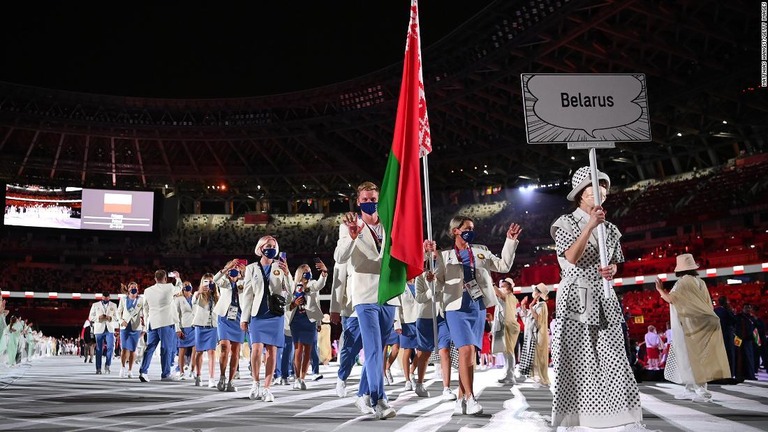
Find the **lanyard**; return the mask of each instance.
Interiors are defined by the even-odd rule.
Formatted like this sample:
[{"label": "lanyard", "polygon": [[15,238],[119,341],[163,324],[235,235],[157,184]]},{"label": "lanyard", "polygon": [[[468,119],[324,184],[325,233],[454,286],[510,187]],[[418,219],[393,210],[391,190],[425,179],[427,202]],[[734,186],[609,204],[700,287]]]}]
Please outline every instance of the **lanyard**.
[{"label": "lanyard", "polygon": [[271,271],[271,265],[273,264],[270,264],[265,267],[263,267],[260,261],[257,261],[262,273],[264,281],[264,296],[262,297],[266,297],[269,290],[269,275]]},{"label": "lanyard", "polygon": [[232,294],[231,295],[231,305],[239,307],[238,289],[237,286],[236,282],[232,281],[230,281]]},{"label": "lanyard", "polygon": [[381,252],[382,239],[373,229],[373,228],[364,221],[363,222],[366,226],[372,235],[373,238],[376,246],[377,252]]},{"label": "lanyard", "polygon": [[468,263],[465,263],[460,252],[461,252],[455,244],[454,249],[457,259],[461,262],[464,270],[464,281],[468,282],[475,279],[475,267],[474,254],[473,256],[471,245],[468,245],[468,248],[466,249],[468,257]]}]

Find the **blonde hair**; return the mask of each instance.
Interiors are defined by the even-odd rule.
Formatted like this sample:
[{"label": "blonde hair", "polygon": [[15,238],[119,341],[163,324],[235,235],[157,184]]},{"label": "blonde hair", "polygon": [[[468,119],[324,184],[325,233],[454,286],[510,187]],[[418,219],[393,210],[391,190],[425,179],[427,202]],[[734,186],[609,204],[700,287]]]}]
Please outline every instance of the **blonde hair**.
[{"label": "blonde hair", "polygon": [[214,289],[206,292],[200,289],[203,285],[203,280],[209,279],[207,280],[213,281],[214,275],[210,273],[205,273],[201,278],[199,287],[198,288],[198,294],[201,301],[201,306],[207,306],[210,299],[212,298],[213,303],[217,303],[219,296],[218,291],[218,287],[214,282]]},{"label": "blonde hair", "polygon": [[361,183],[357,188],[358,195],[363,191],[374,191],[378,192],[379,190],[378,186],[372,182],[368,181]]},{"label": "blonde hair", "polygon": [[463,223],[467,221],[474,222],[473,219],[467,216],[457,215],[452,218],[449,223],[449,231],[448,233],[451,238],[454,238],[453,230],[460,228]]},{"label": "blonde hair", "polygon": [[298,284],[303,278],[303,274],[306,270],[311,272],[311,268],[308,264],[304,263],[297,267],[296,271],[295,269],[294,280],[295,284]]},{"label": "blonde hair", "polygon": [[269,240],[273,240],[275,242],[276,254],[280,255],[279,254],[280,250],[279,248],[279,244],[276,238],[270,235],[265,235],[260,238],[257,243],[254,250],[255,255],[261,257],[262,255],[261,249]]}]

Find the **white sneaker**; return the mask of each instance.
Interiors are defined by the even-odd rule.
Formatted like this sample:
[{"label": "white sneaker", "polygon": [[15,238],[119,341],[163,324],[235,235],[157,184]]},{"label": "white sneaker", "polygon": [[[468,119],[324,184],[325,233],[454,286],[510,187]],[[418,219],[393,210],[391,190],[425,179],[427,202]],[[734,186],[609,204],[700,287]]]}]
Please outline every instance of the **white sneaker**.
[{"label": "white sneaker", "polygon": [[517,382],[513,375],[512,377],[506,377],[498,380],[497,382],[503,384],[508,384],[517,385]]},{"label": "white sneaker", "polygon": [[299,389],[302,390],[307,390],[307,387],[304,379],[297,380],[299,383]]},{"label": "white sneaker", "polygon": [[300,381],[301,380],[297,379],[293,382],[293,389],[296,390],[300,390]]},{"label": "white sneaker", "polygon": [[415,394],[419,397],[428,397],[430,396],[429,392],[426,389],[423,383],[416,383],[414,387]]},{"label": "white sneaker", "polygon": [[125,371],[124,367],[121,367],[119,374],[119,378],[121,378],[121,379],[126,377],[125,372]]},{"label": "white sneaker", "polygon": [[172,374],[161,379],[161,381],[166,381],[164,382],[173,381],[180,381],[180,377],[178,375]]},{"label": "white sneaker", "polygon": [[342,380],[337,378],[336,387],[336,393],[339,398],[343,398],[346,397],[346,382]]},{"label": "white sneaker", "polygon": [[201,377],[196,375],[194,385],[198,387],[202,386],[201,385]]},{"label": "white sneaker", "polygon": [[394,382],[392,374],[390,370],[387,370],[384,375],[385,383],[385,385],[393,385]]},{"label": "white sneaker", "polygon": [[140,381],[143,382],[149,382],[150,380],[146,374],[140,373],[139,376]]},{"label": "white sneaker", "polygon": [[217,384],[215,380],[211,379],[209,379],[208,382],[208,388],[217,388]]},{"label": "white sneaker", "polygon": [[254,381],[256,382],[253,382],[249,393],[249,399],[252,400],[256,400],[261,399],[260,383],[258,381]]},{"label": "white sneaker", "polygon": [[233,381],[229,381],[227,384],[226,388],[226,392],[237,392],[238,390],[236,386],[234,385]]},{"label": "white sneaker", "polygon": [[269,388],[265,388],[263,391],[262,398],[264,402],[274,402],[275,398],[274,396]]},{"label": "white sneaker", "polygon": [[455,405],[454,408],[454,414],[456,414],[461,415],[466,414],[466,403],[464,399],[456,399]]},{"label": "white sneaker", "polygon": [[375,407],[375,418],[382,420],[394,417],[396,416],[396,411],[388,405],[384,399],[379,399]]},{"label": "white sneaker", "polygon": [[457,400],[457,398],[456,394],[452,392],[453,391],[449,388],[444,388],[443,393],[442,391],[442,396],[441,400],[444,401],[452,401]]},{"label": "white sneaker", "polygon": [[355,406],[359,409],[362,414],[372,414],[376,413],[370,403],[370,395],[365,395],[358,397],[355,402]]},{"label": "white sneaker", "polygon": [[126,375],[128,379],[132,379],[133,377],[132,371],[130,370],[129,370]]},{"label": "white sneaker", "polygon": [[702,398],[708,399],[712,399],[712,394],[705,388],[707,387],[697,387],[695,391],[696,395],[697,395]]},{"label": "white sneaker", "polygon": [[681,393],[674,395],[674,398],[677,400],[692,399],[697,396],[695,392],[686,389]]},{"label": "white sneaker", "polygon": [[482,407],[476,400],[473,395],[470,398],[466,399],[466,403],[465,414],[470,415],[481,415],[483,411]]},{"label": "white sneaker", "polygon": [[406,381],[404,385],[404,391],[412,391],[414,388],[412,381],[408,380],[410,381]]}]

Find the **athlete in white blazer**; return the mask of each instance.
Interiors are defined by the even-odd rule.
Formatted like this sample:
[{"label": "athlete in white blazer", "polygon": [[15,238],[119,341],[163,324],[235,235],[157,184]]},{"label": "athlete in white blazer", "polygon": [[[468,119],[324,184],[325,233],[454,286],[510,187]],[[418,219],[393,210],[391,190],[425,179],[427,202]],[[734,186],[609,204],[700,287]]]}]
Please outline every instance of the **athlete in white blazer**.
[{"label": "athlete in white blazer", "polygon": [[350,374],[359,353],[362,348],[362,340],[357,315],[352,304],[351,291],[348,287],[348,263],[342,264],[336,262],[334,266],[330,307],[330,318],[332,323],[343,326],[339,341],[339,350],[338,354],[339,362],[336,385],[336,392],[338,397],[346,397],[346,381]]},{"label": "athlete in white blazer", "polygon": [[[274,396],[270,390],[277,363],[277,349],[285,345],[285,305],[282,311],[270,308],[270,296],[278,300],[281,296],[284,306],[286,297],[293,292],[293,283],[290,277],[285,255],[280,256],[278,242],[274,237],[267,235],[260,238],[253,251],[259,260],[246,266],[242,302],[241,329],[248,330],[251,347],[251,370],[253,379],[249,397],[252,400],[260,399],[266,402],[274,402]],[[260,377],[263,350],[267,353],[264,361],[265,387],[261,388]]]},{"label": "athlete in white blazer", "polygon": [[384,387],[383,371],[384,367],[383,350],[383,342],[392,330],[394,321],[394,307],[378,304],[378,293],[382,251],[385,234],[377,213],[377,206],[379,195],[378,187],[370,182],[365,182],[358,186],[357,204],[362,214],[351,213],[344,214],[343,223],[339,228],[339,237],[334,254],[335,261],[340,264],[349,263],[348,272],[348,288],[352,286],[351,299],[359,319],[365,358],[356,404],[363,414],[373,414],[379,419],[394,417],[397,413],[388,405]]},{"label": "athlete in white blazer", "polygon": [[[186,354],[188,349],[194,356],[194,346],[195,344],[194,331],[192,324],[194,316],[193,312],[192,297],[193,287],[189,281],[185,281],[181,293],[176,295],[175,300],[175,311],[179,316],[180,329],[182,334],[177,340],[178,354],[178,364],[180,379],[184,381],[185,377],[184,373],[186,362]],[[190,367],[190,377],[194,376],[194,362]]]},{"label": "athlete in white blazer", "polygon": [[[93,303],[90,310],[89,317],[93,327],[93,331],[96,339],[96,374],[102,374],[102,355],[105,355],[105,370],[106,374],[110,374],[110,368],[114,350],[114,331],[118,324],[117,304],[110,302],[110,294],[107,292],[103,292],[101,301]],[[103,351],[103,346],[106,341],[106,352]]]},{"label": "athlete in white blazer", "polygon": [[418,397],[428,397],[429,395],[423,383],[423,371],[419,371],[422,377],[421,381],[417,379],[415,384],[411,381],[411,376],[418,367],[426,368],[426,364],[420,365],[418,361],[418,355],[411,364],[411,358],[418,346],[416,321],[419,316],[419,311],[421,306],[416,300],[416,289],[414,280],[408,280],[402,294],[399,296],[401,305],[398,309],[398,318],[395,322],[395,330],[399,335],[400,348],[403,352],[401,356],[402,366],[405,378],[405,391],[409,391],[414,390]]},{"label": "athlete in white blazer", "polygon": [[135,360],[137,346],[144,329],[142,320],[144,304],[144,298],[139,296],[138,285],[136,282],[130,282],[125,289],[127,291],[126,295],[120,297],[117,312],[120,325],[121,359],[121,363],[120,378],[133,378],[132,370]]},{"label": "athlete in white blazer", "polygon": [[305,379],[312,352],[317,346],[318,329],[323,317],[317,298],[318,291],[324,287],[327,276],[327,267],[319,259],[315,262],[317,269],[321,271],[321,277],[316,280],[312,279],[311,267],[307,264],[299,265],[295,271],[294,280],[294,291],[291,296],[290,303],[287,308],[288,317],[286,326],[291,332],[294,349],[294,370],[296,378],[293,389],[306,390]]},{"label": "athlete in white blazer", "polygon": [[197,292],[192,297],[193,311],[193,324],[195,336],[195,356],[193,361],[196,373],[195,380],[195,386],[201,386],[203,353],[208,353],[208,388],[215,388],[217,384],[214,380],[216,367],[215,352],[218,341],[217,332],[218,315],[214,314],[214,306],[218,298],[218,289],[213,281],[214,275],[207,273],[202,276]]},{"label": "athlete in white blazer", "polygon": [[176,338],[181,334],[178,314],[174,313],[174,295],[181,290],[181,276],[176,272],[171,272],[171,277],[175,277],[175,284],[167,283],[167,273],[163,270],[156,270],[155,275],[155,284],[147,288],[144,292],[145,305],[143,309],[144,313],[144,322],[147,327],[147,346],[143,355],[139,378],[143,382],[150,381],[147,375],[153,354],[159,342],[161,346],[161,379],[167,381],[177,381],[178,377],[171,375],[171,366],[176,346]]},{"label": "athlete in white blazer", "polygon": [[[522,230],[519,225],[512,223],[506,233],[506,238],[500,258],[491,253],[486,246],[473,244],[475,232],[473,220],[469,217],[459,215],[452,218],[449,224],[449,230],[453,243],[450,248],[437,254],[437,261],[434,275],[429,274],[428,280],[434,280],[437,288],[442,292],[448,325],[453,343],[459,349],[459,371],[460,389],[454,413],[474,415],[482,414],[482,407],[475,399],[473,389],[475,353],[481,347],[485,320],[485,308],[497,305],[491,272],[506,273],[510,270],[514,260],[519,235]],[[424,244],[426,253],[432,253],[436,248],[435,242],[427,240]]]},{"label": "athlete in white blazer", "polygon": [[[442,292],[435,287],[435,296],[432,295],[432,289],[423,274],[416,278],[416,293],[415,298],[418,303],[418,314],[416,322],[417,332],[417,379],[422,383],[424,379],[424,374],[431,355],[435,348],[434,328],[437,327],[438,336],[437,340],[443,386],[442,401],[456,401],[456,395],[451,389],[450,384],[451,380],[450,335],[445,316]],[[433,313],[433,297],[435,300],[435,310]],[[435,314],[437,315],[437,322],[434,326]]]}]

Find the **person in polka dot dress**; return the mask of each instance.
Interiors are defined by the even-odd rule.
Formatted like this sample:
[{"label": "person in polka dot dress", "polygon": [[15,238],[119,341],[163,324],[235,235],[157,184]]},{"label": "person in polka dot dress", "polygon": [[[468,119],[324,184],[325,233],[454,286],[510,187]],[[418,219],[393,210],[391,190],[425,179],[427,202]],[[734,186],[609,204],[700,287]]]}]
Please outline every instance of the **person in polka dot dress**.
[{"label": "person in polka dot dress", "polygon": [[[561,216],[553,223],[550,232],[556,243],[556,249],[561,272],[561,280],[556,300],[556,314],[561,324],[558,335],[553,338],[553,352],[555,376],[553,391],[552,425],[556,427],[575,427],[605,428],[634,424],[641,427],[642,414],[638,388],[627,358],[621,324],[623,319],[619,302],[613,290],[604,291],[603,278],[612,280],[616,272],[616,264],[624,261],[619,241],[621,235],[616,226],[606,221],[604,208],[594,205],[590,167],[582,167],[575,172],[572,181],[572,190],[566,197],[578,207],[571,213]],[[597,226],[605,226],[606,254],[609,264],[605,269],[600,267]],[[602,203],[610,186],[610,178],[604,173],[598,171]]]}]

